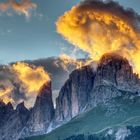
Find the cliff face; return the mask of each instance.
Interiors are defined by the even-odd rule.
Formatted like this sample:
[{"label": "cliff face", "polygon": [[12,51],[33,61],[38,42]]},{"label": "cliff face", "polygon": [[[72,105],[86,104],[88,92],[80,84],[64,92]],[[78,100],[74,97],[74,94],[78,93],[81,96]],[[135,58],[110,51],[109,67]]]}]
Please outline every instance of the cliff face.
[{"label": "cliff face", "polygon": [[121,57],[117,55],[109,54],[107,54],[103,56],[100,61],[97,69],[96,76],[95,80],[96,82],[94,86],[94,87],[100,85],[111,85],[117,86],[122,89],[126,90],[126,89],[131,91],[138,90],[138,87],[136,87],[140,84],[140,80],[139,80],[137,75],[133,73],[132,67],[131,67],[129,63],[126,59]]},{"label": "cliff face", "polygon": [[93,88],[91,92],[91,101],[95,106],[99,103],[105,102],[111,98],[119,96],[121,96],[122,94],[133,93],[130,95],[134,96],[140,93],[140,81],[137,75],[133,73],[132,67],[131,67],[129,63],[126,59],[116,55],[110,54],[105,54],[101,59],[98,65],[98,67],[96,73],[95,80]]},{"label": "cliff face", "polygon": [[51,83],[47,83],[41,88],[36,100],[34,107],[30,110],[27,109],[24,105],[24,103],[19,104],[16,109],[17,110],[14,110],[11,103],[7,104],[7,105],[2,102],[0,102],[0,140],[9,140],[14,139],[12,140],[17,140],[20,138],[36,135],[42,134],[46,133],[51,121],[52,121],[54,114],[54,109],[52,100]]},{"label": "cliff face", "polygon": [[16,109],[15,111],[13,108],[11,103],[10,105],[10,103],[6,105],[2,103],[1,104],[0,108],[1,112],[0,110],[0,115],[2,118],[0,119],[1,123],[0,130],[0,137],[1,135],[0,139],[3,140],[8,140],[12,139],[16,140],[20,137],[20,133],[21,133],[24,127],[25,126],[29,116],[29,110],[26,109],[24,105],[24,103],[19,104]]},{"label": "cliff face", "polygon": [[0,128],[3,127],[4,123],[9,119],[11,115],[15,113],[15,112],[11,103],[8,103],[7,105],[1,101],[0,102]]},{"label": "cliff face", "polygon": [[84,67],[81,69],[75,70],[70,76],[63,87],[62,88],[56,101],[56,112],[55,114],[56,124],[59,125],[59,123],[64,122],[69,120],[78,114],[85,110],[95,106],[100,103],[104,103],[108,100],[115,97],[120,96],[123,94],[127,94],[131,92],[131,97],[139,94],[140,92],[140,81],[136,74],[134,74],[132,68],[127,60],[117,55],[111,54],[105,54],[101,59],[98,64],[96,71],[91,67],[89,66]]},{"label": "cliff face", "polygon": [[60,91],[59,96],[56,101],[56,111],[55,115],[56,123],[58,120],[58,122],[70,120],[72,117],[76,116],[79,112],[83,111],[84,108],[89,101],[90,99],[90,93],[92,89],[94,83],[95,73],[91,67],[87,66],[86,66],[82,68],[74,71],[70,74],[69,78],[66,82],[65,84]]},{"label": "cliff face", "polygon": [[42,134],[46,133],[51,121],[52,121],[54,114],[54,109],[52,99],[51,82],[50,83],[46,83],[40,90],[39,95],[38,95],[34,106],[31,111],[28,121],[23,133],[22,132],[22,137],[26,137],[29,136]]}]

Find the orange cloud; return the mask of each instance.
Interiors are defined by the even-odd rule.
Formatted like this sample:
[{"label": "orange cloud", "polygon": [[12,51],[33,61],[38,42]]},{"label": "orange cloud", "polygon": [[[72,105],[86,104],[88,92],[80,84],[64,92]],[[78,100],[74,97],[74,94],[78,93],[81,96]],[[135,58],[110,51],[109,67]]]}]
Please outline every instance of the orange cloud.
[{"label": "orange cloud", "polygon": [[9,10],[10,9],[14,10],[15,12],[19,14],[23,14],[27,17],[30,17],[31,13],[31,9],[32,10],[37,8],[37,4],[34,3],[29,0],[22,0],[19,2],[18,2],[15,0],[9,0],[9,1],[4,3],[0,3],[0,10],[3,12],[5,12]]},{"label": "orange cloud", "polygon": [[[15,64],[6,66],[1,70],[0,71],[0,100],[4,100],[2,101],[7,104],[7,103],[11,102],[14,106],[14,107],[19,103],[24,101],[26,106],[27,107],[29,108],[33,106],[37,96],[42,86],[51,80],[48,73],[45,71],[43,67],[37,67],[33,65],[30,65],[26,63],[22,62],[18,62]],[[16,95],[22,96],[21,98],[17,99]]]},{"label": "orange cloud", "polygon": [[69,11],[59,18],[56,24],[58,33],[59,33],[64,36],[67,40],[75,46],[90,54],[91,59],[95,60],[99,60],[104,53],[108,53],[113,52],[118,53],[123,56],[127,58],[130,61],[134,68],[135,72],[139,73],[140,75],[140,64],[139,66],[140,58],[140,25],[139,27],[140,21],[140,16],[139,16],[132,10],[126,10],[116,2],[110,1],[103,2],[102,0],[87,0],[83,2],[74,7]]},{"label": "orange cloud", "polygon": [[5,79],[0,79],[0,100],[2,100],[5,104],[6,102],[6,104],[10,102],[13,103],[14,103],[14,101],[11,96],[12,91],[13,93],[14,87],[10,81],[11,80]]},{"label": "orange cloud", "polygon": [[46,70],[42,69],[44,68],[42,67],[29,66],[29,64],[21,62],[19,62],[15,64],[12,67],[13,71],[14,71],[18,78],[22,83],[23,84],[23,88],[26,89],[26,92],[31,93],[38,93],[40,89],[46,82],[50,81],[50,78],[48,73],[44,71]]}]

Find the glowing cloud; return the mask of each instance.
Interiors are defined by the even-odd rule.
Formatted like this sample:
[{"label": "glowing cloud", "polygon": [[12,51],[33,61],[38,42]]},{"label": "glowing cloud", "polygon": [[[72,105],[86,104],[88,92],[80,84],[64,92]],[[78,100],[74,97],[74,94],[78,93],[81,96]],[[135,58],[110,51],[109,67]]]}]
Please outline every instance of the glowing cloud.
[{"label": "glowing cloud", "polygon": [[90,64],[91,66],[93,61],[92,59],[82,60],[78,59],[80,60],[71,57],[65,54],[61,54],[59,57],[59,58],[62,62],[61,65],[63,68],[65,70],[69,72],[68,69],[68,68],[70,65],[74,65],[76,68],[77,69],[83,68],[82,67]]},{"label": "glowing cloud", "polygon": [[0,10],[3,12],[5,12],[9,10],[10,9],[14,10],[15,12],[19,14],[23,14],[27,17],[30,17],[31,13],[30,14],[31,10],[32,10],[38,7],[37,6],[37,5],[29,0],[22,0],[19,2],[18,2],[15,0],[9,0],[8,2],[4,3],[0,3]]},{"label": "glowing cloud", "polygon": [[1,76],[3,73],[0,73],[0,79],[1,77],[0,82],[0,100],[2,100],[5,104],[10,103],[8,102],[14,103],[14,101],[11,96],[14,89],[14,87],[10,80],[6,77],[7,78],[5,78]]},{"label": "glowing cloud", "polygon": [[83,66],[84,65],[82,61],[74,59],[75,58],[72,58],[69,56],[65,54],[63,54],[59,56],[59,59],[64,63],[62,65],[63,69],[67,70],[69,65],[73,64],[74,66],[75,64],[76,68],[79,68]]},{"label": "glowing cloud", "polygon": [[0,98],[3,102],[7,104],[7,103],[11,102],[12,104],[14,101],[10,96],[11,91],[12,93],[12,88],[8,87],[4,89],[0,89]]},{"label": "glowing cloud", "polygon": [[32,67],[27,64],[28,63],[19,62],[15,64],[12,67],[19,79],[23,84],[23,88],[25,88],[29,94],[30,93],[39,92],[40,88],[47,82],[50,81],[50,78],[47,72],[44,72],[46,71],[42,68],[44,67],[34,67],[34,66]]},{"label": "glowing cloud", "polygon": [[16,105],[24,101],[26,106],[27,107],[29,108],[33,106],[37,96],[39,93],[42,86],[48,82],[50,82],[50,78],[48,73],[42,68],[44,67],[37,67],[33,65],[30,65],[26,63],[22,62],[17,62],[17,63],[12,65],[6,66],[0,69],[0,100],[1,100],[6,104],[10,102],[12,103],[15,108],[16,106]]},{"label": "glowing cloud", "polygon": [[140,17],[132,10],[126,10],[121,6],[117,3],[112,1],[107,1],[105,2],[101,0],[87,0],[72,8],[72,9],[59,18],[56,24],[58,33],[59,33],[64,36],[67,40],[77,47],[90,54],[91,59],[95,60],[99,60],[104,53],[114,52],[119,54],[125,57],[130,61],[134,68],[135,72],[139,73],[140,75],[140,64],[139,66],[140,58]]},{"label": "glowing cloud", "polygon": [[20,85],[20,90],[25,93],[26,97],[25,104],[28,108],[33,106],[36,99],[36,97],[39,93],[40,89],[45,83],[50,82],[50,78],[48,73],[42,68],[44,67],[36,67],[32,65],[31,67],[29,64],[23,62],[19,62],[13,65],[12,66],[12,70],[14,74],[15,74]]}]

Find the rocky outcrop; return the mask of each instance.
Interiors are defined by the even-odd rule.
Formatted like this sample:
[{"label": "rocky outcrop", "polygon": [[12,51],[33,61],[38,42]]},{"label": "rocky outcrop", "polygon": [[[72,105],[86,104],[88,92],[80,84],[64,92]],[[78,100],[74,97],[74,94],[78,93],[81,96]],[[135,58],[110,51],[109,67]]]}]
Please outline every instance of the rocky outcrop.
[{"label": "rocky outcrop", "polygon": [[133,73],[132,67],[130,65],[128,61],[124,58],[118,55],[110,54],[105,54],[101,59],[98,65],[98,67],[96,73],[95,80],[93,88],[91,92],[91,99],[92,105],[96,105],[95,106],[99,103],[101,103],[105,102],[111,98],[118,97],[116,96],[121,96],[122,94],[126,94],[129,92],[133,93],[132,94],[132,96],[140,93],[140,81],[137,75]]},{"label": "rocky outcrop", "polygon": [[47,83],[40,89],[39,95],[38,95],[34,106],[31,110],[31,112],[26,126],[23,132],[22,133],[22,137],[24,137],[36,135],[44,134],[46,133],[51,121],[52,121],[54,114],[54,109],[52,99],[51,82]]},{"label": "rocky outcrop", "polygon": [[7,120],[11,117],[11,115],[15,113],[15,112],[11,103],[8,103],[7,105],[2,101],[0,101],[0,128],[3,127],[3,126]]},{"label": "rocky outcrop", "polygon": [[54,114],[54,109],[52,99],[51,83],[48,83],[44,84],[42,88],[41,88],[36,100],[34,107],[30,110],[27,109],[24,105],[24,103],[20,103],[16,108],[16,110],[15,111],[11,103],[5,104],[1,101],[0,104],[0,140],[17,140],[20,138],[36,135],[42,134],[46,133],[51,121],[52,121]]},{"label": "rocky outcrop", "polygon": [[98,64],[96,71],[90,66],[86,66],[80,69],[73,71],[69,78],[66,82],[65,84],[60,91],[59,95],[56,101],[55,123],[55,125],[58,125],[69,120],[75,116],[83,111],[84,111],[93,107],[100,103],[104,103],[108,100],[115,97],[120,96],[123,94],[128,94],[128,91],[129,92],[133,93],[130,95],[134,96],[139,94],[140,92],[140,81],[137,75],[133,73],[132,67],[130,65],[128,61],[124,58],[118,55],[114,54],[105,54],[101,59]]},{"label": "rocky outcrop", "polygon": [[95,75],[94,71],[91,67],[87,66],[86,66],[82,68],[74,71],[70,74],[69,78],[66,82],[65,84],[60,91],[59,96],[56,101],[56,105],[55,120],[58,124],[62,122],[62,121],[66,121],[70,120],[70,119],[78,114],[84,109],[85,105],[89,102],[90,98],[90,93],[92,89],[94,82]]},{"label": "rocky outcrop", "polygon": [[100,61],[97,69],[95,81],[97,82],[94,84],[94,88],[95,87],[99,85],[111,85],[120,87],[120,89],[128,90],[132,91],[137,90],[139,89],[137,88],[140,83],[140,80],[139,80],[137,75],[133,73],[132,67],[130,65],[128,61],[124,58],[118,55],[111,54],[107,54],[103,56]]},{"label": "rocky outcrop", "polygon": [[18,140],[20,136],[20,134],[22,131],[28,119],[29,115],[29,109],[28,111],[24,105],[24,103],[19,104],[16,109],[17,110],[14,110],[11,103],[9,103],[6,105],[2,104],[3,108],[2,110],[3,112],[4,113],[0,112],[1,118],[2,116],[1,121],[2,121],[0,129],[0,137],[1,135],[0,139],[3,140],[8,140],[12,139],[14,140]]}]

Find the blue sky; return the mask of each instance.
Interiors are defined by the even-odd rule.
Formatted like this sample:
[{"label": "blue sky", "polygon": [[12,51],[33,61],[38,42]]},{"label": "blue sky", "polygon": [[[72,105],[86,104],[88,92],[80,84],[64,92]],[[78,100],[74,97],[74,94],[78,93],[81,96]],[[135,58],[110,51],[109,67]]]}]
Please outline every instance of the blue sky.
[{"label": "blue sky", "polygon": [[[15,13],[14,12],[12,16],[8,16],[7,14],[2,13],[0,16],[0,63],[7,63],[9,62],[23,60],[28,59],[28,60],[41,58],[53,56],[58,56],[64,50],[70,52],[69,48],[70,49],[72,45],[65,41],[61,36],[57,34],[55,26],[55,23],[58,17],[62,15],[65,11],[69,10],[72,6],[80,2],[80,0],[32,0],[32,2],[36,3],[38,6],[34,12],[33,10],[33,15],[28,19],[23,15],[19,15]],[[140,14],[140,0],[118,0],[124,7],[128,7],[132,8],[137,12]],[[0,0],[0,2],[7,1],[5,0]]]}]

